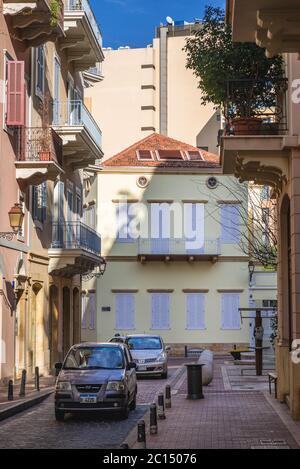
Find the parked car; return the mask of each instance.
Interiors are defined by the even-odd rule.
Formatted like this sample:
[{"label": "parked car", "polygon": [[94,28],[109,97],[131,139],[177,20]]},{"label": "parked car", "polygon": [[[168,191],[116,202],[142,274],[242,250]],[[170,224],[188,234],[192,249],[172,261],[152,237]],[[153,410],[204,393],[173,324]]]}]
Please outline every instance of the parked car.
[{"label": "parked car", "polygon": [[170,351],[170,347],[166,347],[161,337],[157,335],[152,335],[145,334],[141,335],[128,335],[125,341],[130,351],[131,355],[137,366],[136,371],[138,375],[159,375],[165,379],[168,377],[168,352]]},{"label": "parked car", "polygon": [[72,347],[68,353],[63,364],[58,362],[55,366],[60,371],[56,381],[55,396],[55,416],[57,421],[63,421],[65,413],[92,412],[101,411],[118,412],[123,419],[127,418],[130,410],[134,410],[136,406],[137,387],[136,372],[136,364],[133,360],[127,346],[119,343],[84,343]]}]

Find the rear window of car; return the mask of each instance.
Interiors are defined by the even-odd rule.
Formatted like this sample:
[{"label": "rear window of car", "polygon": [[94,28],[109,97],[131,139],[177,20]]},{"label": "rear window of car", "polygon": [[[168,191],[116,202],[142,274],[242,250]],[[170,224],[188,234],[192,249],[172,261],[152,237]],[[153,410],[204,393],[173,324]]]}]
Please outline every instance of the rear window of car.
[{"label": "rear window of car", "polygon": [[160,338],[158,337],[129,337],[126,341],[127,345],[130,350],[158,350],[162,348],[162,343]]},{"label": "rear window of car", "polygon": [[83,347],[75,348],[71,349],[65,361],[63,369],[68,370],[79,370],[104,369],[124,369],[124,355],[122,349],[118,347],[104,347]]}]

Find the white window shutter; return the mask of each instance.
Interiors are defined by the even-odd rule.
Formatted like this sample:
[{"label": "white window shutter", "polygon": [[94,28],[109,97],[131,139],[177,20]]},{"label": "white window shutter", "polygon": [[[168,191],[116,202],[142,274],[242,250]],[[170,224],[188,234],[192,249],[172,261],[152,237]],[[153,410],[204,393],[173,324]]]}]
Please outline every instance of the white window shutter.
[{"label": "white window shutter", "polygon": [[130,293],[121,293],[116,295],[116,329],[123,330],[129,330],[134,329],[135,303],[134,294]]},{"label": "white window shutter", "polygon": [[239,242],[241,237],[241,229],[239,205],[235,204],[222,204],[220,208],[221,230],[221,239],[224,244],[234,244]]},{"label": "white window shutter", "polygon": [[85,329],[86,329],[87,325],[87,312],[86,308],[87,304],[87,299],[86,295],[82,295],[81,299],[82,301],[82,328]]},{"label": "white window shutter", "polygon": [[240,295],[232,293],[223,293],[222,296],[222,329],[231,330],[240,329],[241,323],[239,310],[240,302]]},{"label": "white window shutter", "polygon": [[187,305],[187,329],[194,330],[200,330],[205,329],[205,295],[201,293],[191,293],[187,295],[186,299]]},{"label": "white window shutter", "polygon": [[170,322],[169,305],[169,301],[170,299],[169,294],[165,293],[164,293],[162,294],[161,295],[161,321],[160,323],[161,329],[169,329],[170,327]]},{"label": "white window shutter", "polygon": [[95,293],[93,292],[89,294],[89,303],[90,321],[90,329],[93,330],[95,329],[95,310],[96,306],[95,301]]},{"label": "white window shutter", "polygon": [[152,329],[159,329],[160,315],[160,296],[158,293],[154,293],[153,295],[152,293],[152,298],[151,303],[152,303],[151,326]]}]

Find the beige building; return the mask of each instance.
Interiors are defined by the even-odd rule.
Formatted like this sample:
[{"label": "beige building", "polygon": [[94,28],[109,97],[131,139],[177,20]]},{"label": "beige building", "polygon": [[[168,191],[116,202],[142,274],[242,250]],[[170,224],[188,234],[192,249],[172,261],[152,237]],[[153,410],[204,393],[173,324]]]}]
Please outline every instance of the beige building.
[{"label": "beige building", "polygon": [[128,146],[155,132],[184,141],[191,145],[200,147],[213,153],[217,153],[218,130],[220,129],[220,115],[209,105],[205,106],[201,105],[201,94],[197,86],[197,81],[191,70],[186,70],[186,53],[182,50],[188,37],[201,25],[166,26],[157,28],[157,33],[152,44],[145,48],[130,49],[125,47],[114,51],[108,48],[104,51],[105,59],[102,69],[104,80],[87,91],[86,96],[91,99],[92,110],[97,122],[101,122],[103,133],[103,147],[105,158],[109,158]]},{"label": "beige building", "polygon": [[[103,157],[101,130],[84,104],[84,83],[93,76],[94,83],[100,79],[98,71],[90,68],[103,60],[101,34],[88,1],[78,2],[71,0],[59,3],[59,15],[54,17],[48,0],[35,2],[4,2],[4,9],[1,18],[4,34],[10,34],[11,41],[9,50],[1,50],[5,67],[1,69],[4,86],[3,138],[10,141],[9,171],[6,178],[7,193],[18,187],[19,196],[26,214],[24,228],[16,243],[6,243],[2,249],[6,258],[8,250],[20,251],[19,255],[12,266],[3,273],[8,283],[13,281],[15,300],[10,303],[8,296],[4,297],[12,312],[4,331],[7,352],[0,379],[18,378],[24,368],[31,377],[37,365],[42,375],[52,371],[54,362],[62,359],[70,345],[81,340],[81,275],[90,271],[101,264],[101,239],[97,232],[83,222],[83,191],[84,169]],[[7,306],[1,318],[1,323],[6,324],[8,320]],[[11,195],[7,199],[10,204]]]},{"label": "beige building", "polygon": [[221,160],[225,174],[235,173],[239,179],[246,181],[254,180],[259,184],[269,184],[273,189],[273,195],[277,198],[279,230],[278,301],[278,337],[276,350],[278,381],[278,398],[287,403],[294,418],[300,419],[300,370],[299,359],[300,323],[300,306],[299,283],[300,266],[299,257],[300,233],[299,223],[300,211],[299,188],[300,167],[299,160],[300,153],[299,142],[300,127],[299,110],[299,84],[300,64],[299,57],[300,47],[299,43],[300,9],[298,0],[256,0],[252,2],[246,2],[242,0],[227,1],[227,19],[233,26],[233,41],[252,41],[265,48],[268,58],[278,53],[284,54],[288,83],[287,90],[283,89],[282,95],[278,97],[278,109],[282,110],[271,117],[271,128],[263,124],[259,131],[231,136],[224,136],[222,140]]}]

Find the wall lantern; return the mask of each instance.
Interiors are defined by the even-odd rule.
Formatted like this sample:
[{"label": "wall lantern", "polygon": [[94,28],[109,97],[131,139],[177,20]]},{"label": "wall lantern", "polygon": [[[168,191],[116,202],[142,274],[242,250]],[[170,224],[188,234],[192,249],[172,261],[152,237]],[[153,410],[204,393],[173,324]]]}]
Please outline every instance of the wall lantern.
[{"label": "wall lantern", "polygon": [[10,209],[8,213],[10,224],[11,227],[13,231],[11,232],[0,232],[0,238],[4,238],[10,241],[13,239],[14,235],[17,235],[20,231],[22,227],[24,216],[21,205],[17,203]]}]

